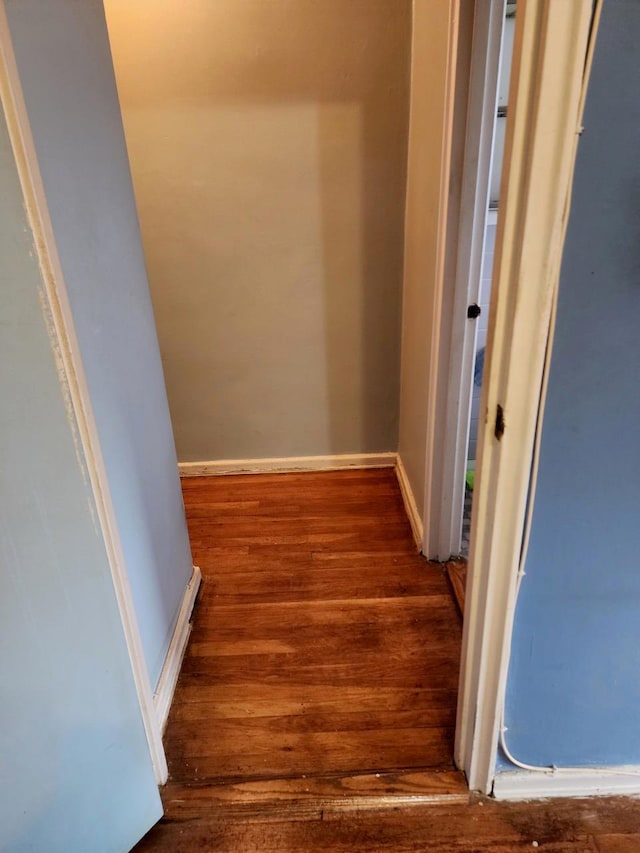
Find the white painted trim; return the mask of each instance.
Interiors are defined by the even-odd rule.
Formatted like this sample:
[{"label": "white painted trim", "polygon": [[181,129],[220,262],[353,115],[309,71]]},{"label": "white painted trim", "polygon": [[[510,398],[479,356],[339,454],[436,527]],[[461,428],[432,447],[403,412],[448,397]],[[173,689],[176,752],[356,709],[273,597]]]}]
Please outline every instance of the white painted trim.
[{"label": "white painted trim", "polygon": [[445,429],[441,432],[443,447],[434,447],[434,451],[442,460],[441,500],[433,506],[430,541],[426,553],[433,558],[444,560],[460,552],[465,492],[465,470],[467,458],[478,320],[467,319],[467,306],[479,302],[484,240],[489,211],[490,186],[505,9],[505,0],[490,0],[486,3],[476,3],[475,8],[465,148],[459,222],[455,236],[458,246],[452,310],[452,317],[441,318],[449,331],[442,339],[448,344],[447,362],[449,366],[446,393]]},{"label": "white painted trim", "polygon": [[585,768],[580,770],[548,772],[522,771],[506,771],[497,773],[494,782],[493,792],[496,798],[502,800],[524,800],[554,797],[577,797],[623,795],[640,795],[640,766],[622,766],[608,768]]},{"label": "white painted trim", "polygon": [[396,474],[401,492],[406,513],[408,517],[416,544],[419,552],[421,552],[424,533],[422,519],[418,510],[412,488],[401,458],[398,453],[396,465]]},{"label": "white painted trim", "polygon": [[426,377],[427,389],[427,402],[425,447],[425,469],[423,503],[421,551],[427,556],[431,556],[434,531],[434,520],[441,498],[442,481],[440,452],[436,445],[436,419],[442,415],[438,409],[439,390],[441,386],[443,369],[440,357],[443,296],[445,277],[449,192],[454,120],[456,69],[457,59],[459,11],[457,2],[449,2],[447,52],[447,66],[444,99],[443,121],[440,159],[441,163],[438,211],[436,263],[434,273],[434,298],[431,305],[431,318],[426,327],[433,330],[429,344],[429,369]]},{"label": "white painted trim", "polygon": [[191,631],[191,616],[202,579],[200,569],[194,565],[192,575],[186,587],[174,630],[153,699],[158,721],[161,731],[165,729],[177,682]]},{"label": "white painted trim", "polygon": [[156,778],[160,785],[167,780],[167,767],[160,730],[158,726],[149,676],[145,660],[122,547],[91,403],[56,245],[15,59],[12,41],[5,10],[4,0],[0,0],[0,98],[5,114],[25,201],[25,206],[34,237],[44,285],[44,298],[59,359],[61,375],[76,423],[110,567],[146,735]]},{"label": "white painted trim", "polygon": [[[523,537],[536,427],[553,303],[558,282],[582,109],[592,11],[592,0],[562,3],[542,0],[518,4],[509,108],[488,344],[481,411],[487,414],[481,420],[463,640],[455,752],[455,761],[466,773],[470,787],[488,793],[493,785],[499,732],[509,658],[520,553]],[[493,434],[498,404],[503,408],[505,427],[501,441]]]},{"label": "white painted trim", "polygon": [[178,465],[180,477],[272,473],[326,471],[351,469],[395,467],[397,456],[395,452],[366,454],[345,454],[321,456],[311,456],[209,461],[197,462],[183,462]]}]

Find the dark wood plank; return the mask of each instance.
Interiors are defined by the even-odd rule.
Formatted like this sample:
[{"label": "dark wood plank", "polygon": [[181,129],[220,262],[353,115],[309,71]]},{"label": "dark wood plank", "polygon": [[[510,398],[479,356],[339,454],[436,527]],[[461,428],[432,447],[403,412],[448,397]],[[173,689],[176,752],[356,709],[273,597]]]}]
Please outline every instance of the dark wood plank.
[{"label": "dark wood plank", "polygon": [[286,732],[273,732],[266,726],[262,728],[248,728],[228,722],[217,725],[214,737],[208,738],[204,746],[199,734],[187,739],[172,737],[168,742],[169,766],[171,777],[177,779],[209,780],[271,778],[318,773],[352,773],[354,766],[365,772],[396,769],[452,767],[454,726],[424,728],[367,730],[354,728],[340,731]]},{"label": "dark wood plank", "polygon": [[599,835],[594,838],[596,853],[638,853],[640,850],[640,830],[639,832],[626,835],[618,833]]},{"label": "dark wood plank", "polygon": [[[339,710],[329,718],[325,711],[298,705],[296,713],[273,716],[249,714],[233,717],[229,716],[219,721],[217,730],[219,739],[234,736],[238,733],[257,733],[265,737],[282,733],[302,735],[311,732],[329,733],[359,731],[438,728],[442,726],[454,727],[456,713],[450,708],[422,708],[410,710],[382,711],[372,709],[366,717],[359,711]],[[217,710],[210,703],[192,703],[182,708],[190,713],[183,713],[179,719],[174,719],[172,727],[172,738],[183,741],[193,739],[194,720],[206,721],[208,715]]]},{"label": "dark wood plank", "polygon": [[202,705],[209,708],[201,713],[212,713],[208,719],[248,716],[272,716],[274,707],[278,708],[281,715],[295,715],[307,711],[322,711],[329,719],[349,708],[368,714],[389,711],[397,711],[455,709],[456,690],[419,689],[409,690],[405,687],[322,685],[304,685],[293,695],[288,683],[263,685],[252,683],[236,686],[231,690],[224,684],[204,686],[195,680],[180,684],[180,703],[173,706],[170,720],[180,720],[191,716],[196,720],[201,719],[198,707]]},{"label": "dark wood plank", "polygon": [[515,851],[536,850],[547,853],[625,853],[636,848],[640,805],[637,800],[618,798],[542,801],[523,803],[498,803],[485,798],[471,798],[467,801],[439,801],[426,805],[419,803],[392,808],[351,810],[325,803],[313,813],[304,801],[298,811],[295,803],[289,802],[278,816],[266,816],[260,809],[210,809],[205,819],[180,819],[181,809],[178,803],[171,805],[168,817],[149,833],[137,849],[141,851],[262,851],[282,853],[323,850],[332,853],[354,853],[364,851],[387,851],[395,853],[415,853],[419,851],[438,851],[442,853],[511,853]]},{"label": "dark wood plank", "polygon": [[333,814],[341,812],[368,809],[382,810],[405,805],[468,802],[469,794],[463,775],[456,771],[412,771],[401,773],[377,773],[339,776],[304,776],[222,784],[168,783],[163,792],[163,801],[167,820],[200,820],[202,816],[216,811],[228,816],[279,819],[315,817],[322,811]]},{"label": "dark wood plank", "polygon": [[229,604],[271,602],[332,600],[338,598],[384,598],[438,594],[441,590],[441,578],[426,573],[421,577],[416,577],[402,565],[390,565],[386,559],[387,572],[369,569],[366,584],[362,579],[357,566],[346,561],[337,564],[304,558],[296,562],[285,558],[281,560],[256,560],[259,567],[253,568],[248,561],[234,570],[233,584],[212,580],[214,584],[209,601],[215,600],[216,604]]}]

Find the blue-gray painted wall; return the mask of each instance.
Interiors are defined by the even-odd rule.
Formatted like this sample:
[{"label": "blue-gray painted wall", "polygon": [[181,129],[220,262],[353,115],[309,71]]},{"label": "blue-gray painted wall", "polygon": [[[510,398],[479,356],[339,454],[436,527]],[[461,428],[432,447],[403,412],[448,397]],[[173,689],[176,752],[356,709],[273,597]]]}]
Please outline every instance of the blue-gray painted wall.
[{"label": "blue-gray painted wall", "polygon": [[102,3],[98,0],[55,0],[6,0],[6,10],[24,94],[106,467],[150,676],[156,685],[192,568],[167,401]]},{"label": "blue-gray painted wall", "polygon": [[516,758],[527,763],[563,766],[640,764],[640,369],[640,3],[635,0],[608,0],[604,4],[578,154],[569,227],[562,267],[557,323],[543,429],[539,477],[535,498],[531,541],[516,615],[506,701],[507,744]]},{"label": "blue-gray painted wall", "polygon": [[162,810],[145,735],[108,561],[81,449],[73,442],[77,428],[65,405],[65,390],[57,371],[40,300],[42,285],[38,260],[24,211],[22,195],[2,113],[0,108],[0,509],[0,850],[12,853],[25,851],[123,853],[161,816]]}]

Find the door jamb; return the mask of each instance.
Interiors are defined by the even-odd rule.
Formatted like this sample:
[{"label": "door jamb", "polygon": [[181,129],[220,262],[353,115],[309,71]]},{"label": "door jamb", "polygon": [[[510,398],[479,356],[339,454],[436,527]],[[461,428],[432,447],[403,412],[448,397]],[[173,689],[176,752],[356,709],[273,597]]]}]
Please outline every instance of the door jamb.
[{"label": "door jamb", "polygon": [[4,2],[0,0],[0,104],[4,111],[21,184],[27,213],[32,230],[45,286],[44,298],[51,322],[73,413],[86,463],[111,572],[142,717],[156,780],[159,785],[166,782],[168,773],[159,721],[154,705],[151,683],[143,652],[142,643],[105,467],[64,280],[51,223],[17,67]]},{"label": "door jamb", "polygon": [[[493,286],[481,410],[478,469],[476,477],[464,625],[455,750],[455,763],[466,772],[469,788],[490,793],[494,779],[501,715],[504,699],[516,597],[516,585],[529,491],[531,466],[553,302],[557,291],[589,62],[589,52],[598,20],[599,1],[577,0],[573,3],[558,3],[553,0],[520,0],[518,5]],[[497,413],[502,412],[503,429],[497,429]]]},{"label": "door jamb", "polygon": [[442,476],[439,501],[430,502],[434,511],[430,519],[424,518],[425,552],[429,557],[442,560],[459,553],[461,540],[474,359],[478,322],[467,320],[467,306],[479,300],[483,248],[489,205],[491,168],[498,97],[498,86],[506,0],[489,0],[475,3],[468,104],[459,221],[455,237],[457,241],[453,303],[450,333],[442,338],[448,344],[445,427],[442,437]]}]

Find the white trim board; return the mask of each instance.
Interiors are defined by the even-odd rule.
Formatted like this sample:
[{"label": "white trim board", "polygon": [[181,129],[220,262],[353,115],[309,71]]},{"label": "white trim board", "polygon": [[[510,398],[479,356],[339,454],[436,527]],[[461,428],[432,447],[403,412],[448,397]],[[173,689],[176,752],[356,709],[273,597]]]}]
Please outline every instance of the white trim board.
[{"label": "white trim board", "polygon": [[396,474],[402,495],[405,510],[409,520],[418,551],[422,551],[423,533],[423,521],[417,507],[413,491],[408,477],[400,456],[398,454],[396,465]]},{"label": "white trim board", "polygon": [[[423,333],[430,334],[429,359],[426,378],[427,398],[425,448],[425,469],[423,485],[423,509],[421,527],[423,532],[420,550],[429,558],[436,556],[432,547],[435,524],[441,506],[443,491],[443,459],[437,444],[437,424],[441,416],[438,403],[439,391],[442,381],[447,381],[447,376],[440,354],[444,343],[442,339],[442,318],[446,280],[447,231],[451,165],[452,160],[458,41],[458,25],[459,11],[457,2],[449,2],[448,7],[448,36],[446,48],[446,76],[444,81],[442,127],[433,129],[441,133],[439,197],[437,211],[437,225],[433,294],[428,321]],[[414,3],[414,28],[416,7]],[[408,181],[412,178],[409,170]]]},{"label": "white trim board", "polygon": [[191,617],[202,578],[200,569],[194,565],[192,575],[186,587],[174,630],[153,699],[160,730],[164,732],[182,663],[191,631]]},{"label": "white trim board", "polygon": [[371,468],[388,468],[395,467],[398,454],[394,452],[365,454],[343,454],[320,456],[283,457],[256,459],[219,460],[196,462],[181,462],[178,466],[180,477],[248,474],[326,471]]},{"label": "white trim board", "polygon": [[558,283],[589,60],[590,38],[598,27],[591,0],[568,3],[541,0],[518,6],[496,251],[481,409],[487,416],[481,419],[463,635],[455,751],[456,765],[465,771],[471,789],[488,793],[494,784],[497,749],[506,684],[527,504],[534,498],[530,490],[536,428],[544,386],[544,371],[554,300]]},{"label": "white trim board", "polygon": [[571,770],[547,771],[506,771],[497,773],[494,781],[493,792],[496,798],[502,800],[523,800],[553,797],[578,797],[620,795],[640,795],[640,766],[622,766],[607,768],[587,768]]},{"label": "white trim board", "polygon": [[505,0],[490,0],[476,5],[475,9],[460,210],[456,233],[446,234],[457,246],[451,316],[442,316],[442,347],[439,356],[446,368],[446,404],[440,417],[444,419],[445,428],[439,431],[433,452],[441,461],[440,497],[433,505],[431,518],[424,523],[427,529],[426,556],[445,560],[460,551],[464,513],[465,477],[470,427],[474,369],[478,322],[467,318],[468,305],[480,302],[481,274],[486,227],[490,219],[489,204],[495,121],[498,98],[498,84],[505,10]]}]

